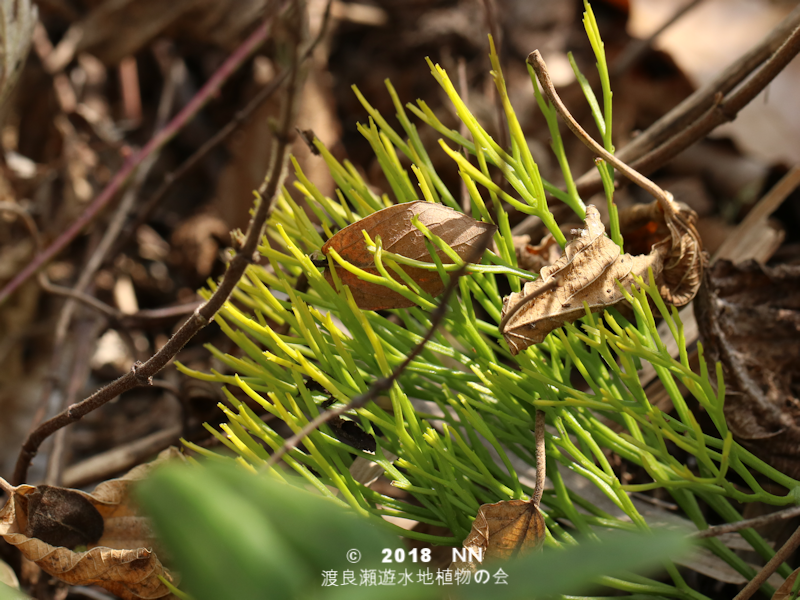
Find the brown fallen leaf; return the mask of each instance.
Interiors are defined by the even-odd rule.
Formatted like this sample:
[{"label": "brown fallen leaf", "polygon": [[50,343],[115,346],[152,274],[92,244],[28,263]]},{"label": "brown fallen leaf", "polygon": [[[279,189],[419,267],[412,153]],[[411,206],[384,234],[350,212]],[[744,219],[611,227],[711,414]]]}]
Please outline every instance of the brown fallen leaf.
[{"label": "brown fallen leaf", "polygon": [[498,559],[505,560],[530,553],[541,548],[544,542],[546,527],[541,511],[533,502],[520,500],[511,500],[489,504],[485,504],[480,507],[469,534],[463,543],[463,547],[467,552],[466,561],[454,561],[451,565],[451,570],[467,569],[472,571],[476,561],[482,563],[488,559]]},{"label": "brown fallen leaf", "polygon": [[791,592],[800,571],[800,567],[790,574],[779,588],[775,592],[772,597],[772,600],[790,600],[797,596]]},{"label": "brown fallen leaf", "polygon": [[627,251],[632,254],[645,254],[657,247],[662,252],[664,265],[662,273],[656,277],[660,295],[668,303],[680,308],[689,303],[695,296],[701,284],[703,270],[707,262],[696,227],[697,216],[695,212],[684,204],[669,200],[669,210],[665,211],[663,205],[657,201],[646,204],[637,204],[619,212],[620,227]]},{"label": "brown fallen leaf", "polygon": [[790,265],[767,267],[751,261],[736,265],[721,259],[706,272],[705,281],[695,302],[695,315],[707,356],[722,363],[727,391],[724,408],[727,423],[738,440],[755,454],[789,476],[800,477],[800,346],[800,266]]},{"label": "brown fallen leaf", "polygon": [[559,259],[562,253],[561,249],[556,240],[549,232],[536,246],[530,243],[531,239],[529,235],[514,236],[513,240],[519,268],[534,272],[539,272],[543,267],[550,266]]},{"label": "brown fallen leaf", "polygon": [[[155,540],[147,520],[140,515],[130,496],[131,486],[144,477],[156,464],[181,455],[176,449],[172,448],[160,454],[158,460],[135,468],[122,478],[99,484],[91,494],[77,490],[48,486],[21,485],[14,488],[0,478],[0,485],[10,496],[0,513],[0,536],[19,549],[21,553],[47,573],[73,585],[98,585],[126,600],[174,598],[158,576],[174,582],[175,578],[160,562],[153,548]],[[88,551],[76,552],[70,548],[86,544]]]},{"label": "brown fallen leaf", "polygon": [[579,235],[567,244],[563,256],[550,266],[542,268],[539,279],[527,283],[519,293],[512,293],[505,299],[501,316],[502,332],[512,353],[516,354],[533,344],[541,343],[547,334],[568,322],[573,322],[585,314],[584,301],[595,313],[624,300],[623,296],[617,285],[617,280],[628,290],[634,282],[634,276],[646,277],[649,267],[657,277],[663,269],[663,255],[667,249],[664,244],[656,245],[649,254],[639,256],[621,255],[619,246],[604,235],[604,230],[597,208],[589,204],[586,211],[586,229],[578,230]]},{"label": "brown fallen leaf", "polygon": [[[395,205],[378,211],[340,230],[322,246],[321,253],[328,254],[332,248],[344,259],[368,273],[380,275],[374,264],[373,254],[369,252],[362,232],[366,231],[373,240],[380,236],[383,249],[408,258],[429,263],[433,262],[425,243],[425,237],[410,221],[415,214],[421,223],[450,246],[459,257],[465,260],[475,259],[476,245],[487,234],[494,234],[496,227],[439,204],[422,201],[415,201]],[[358,307],[365,310],[379,310],[414,306],[414,302],[381,285],[367,282],[342,268],[336,268],[336,273],[344,285],[349,286]],[[403,270],[425,291],[434,296],[441,294],[445,286],[438,272],[402,265]],[[449,264],[453,262],[438,249],[437,254],[444,264]],[[330,271],[326,268],[324,275],[329,284],[334,285]],[[392,273],[396,280],[401,281],[400,277]]]}]

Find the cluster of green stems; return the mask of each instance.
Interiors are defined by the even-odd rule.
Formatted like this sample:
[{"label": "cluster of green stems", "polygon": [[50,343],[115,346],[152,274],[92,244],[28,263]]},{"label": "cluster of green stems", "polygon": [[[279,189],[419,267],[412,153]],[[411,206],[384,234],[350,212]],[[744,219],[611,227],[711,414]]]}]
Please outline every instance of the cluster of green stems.
[{"label": "cluster of green stems", "polygon": [[[460,545],[481,504],[529,497],[532,491],[514,465],[513,457],[535,466],[534,414],[541,409],[547,416],[547,474],[551,485],[543,499],[549,545],[573,544],[604,529],[649,529],[649,525],[631,500],[629,493],[665,489],[698,530],[708,527],[703,504],[727,522],[741,519],[732,502],[797,503],[800,484],[764,463],[733,440],[723,414],[725,390],[719,364],[713,382],[699,344],[699,373],[690,367],[682,325],[676,309],[664,305],[652,277],[625,294],[634,316],[629,320],[613,309],[556,330],[542,343],[513,356],[498,330],[504,290],[518,291],[534,275],[518,268],[506,206],[539,217],[562,246],[566,242],[548,207],[546,193],[568,205],[582,218],[586,207],[577,195],[552,107],[542,98],[532,74],[534,93],[547,120],[567,191],[542,180],[510,103],[497,56],[492,47],[492,71],[509,125],[511,149],[503,150],[472,115],[443,69],[431,63],[432,73],[447,94],[470,139],[445,126],[422,101],[405,107],[387,80],[402,136],[355,90],[371,119],[359,128],[373,148],[394,196],[375,194],[351,163],[337,161],[320,142],[315,142],[336,183],[336,198],[325,197],[294,162],[298,189],[317,222],[284,189],[260,250],[268,265],[251,267],[216,321],[241,351],[237,356],[208,348],[225,368],[206,374],[179,367],[195,377],[224,384],[226,424],[209,430],[232,452],[224,456],[187,443],[199,453],[259,471],[284,440],[260,414],[269,414],[297,432],[332,402],[347,403],[379,378],[389,376],[426,334],[437,300],[419,288],[400,265],[438,270],[444,281],[463,262],[439,239],[415,221],[431,245],[449,254],[453,265],[414,261],[383,250],[379,239],[365,238],[379,275],[367,273],[331,251],[329,264],[390,288],[415,302],[412,308],[375,312],[359,310],[347,288],[332,288],[309,257],[338,229],[394,203],[422,199],[459,209],[460,204],[439,177],[408,113],[442,134],[441,148],[454,160],[468,193],[473,217],[498,225],[493,248],[460,279],[440,329],[384,397],[347,416],[376,441],[375,453],[342,442],[333,427],[323,425],[283,458],[288,469],[271,469],[276,477],[302,484],[405,536],[438,544]],[[673,584],[633,575],[601,581],[610,587],[630,592],[675,597],[704,598],[688,588],[675,565],[666,565]],[[600,68],[605,110],[601,112],[588,84],[584,85],[606,148],[612,150],[610,131],[611,94],[599,35],[590,12],[586,22]],[[649,401],[638,376],[644,362],[652,365],[675,409],[669,416]],[[379,493],[350,472],[356,460],[373,465],[407,496]],[[618,508],[613,516],[574,492],[576,477],[587,479]],[[649,481],[623,484],[608,459],[613,454],[642,469]],[[717,539],[702,542],[747,578],[754,570]],[[382,517],[399,517],[448,529],[451,535],[440,536],[402,528]],[[622,246],[613,199],[612,171],[601,163],[612,220],[611,235]],[[680,390],[682,385],[717,430],[712,435],[703,431]],[[765,560],[773,554],[768,544],[752,529],[741,534]],[[656,317],[664,321],[680,352],[672,358],[656,327]],[[769,480],[789,490],[783,497],[766,491],[759,481]],[[697,460],[690,468],[673,455],[671,448]],[[251,401],[243,401],[228,388],[239,388]],[[494,175],[499,171],[509,185],[497,186]],[[309,287],[297,289],[298,278],[305,277]]]}]

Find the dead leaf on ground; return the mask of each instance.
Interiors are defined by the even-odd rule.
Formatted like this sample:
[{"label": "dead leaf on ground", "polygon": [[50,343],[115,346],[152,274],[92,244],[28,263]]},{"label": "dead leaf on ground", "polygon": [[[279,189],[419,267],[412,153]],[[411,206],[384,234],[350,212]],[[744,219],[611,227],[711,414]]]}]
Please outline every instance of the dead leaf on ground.
[{"label": "dead leaf on ground", "polygon": [[[504,301],[502,316],[518,310],[507,322],[502,332],[513,355],[533,344],[541,343],[547,334],[568,322],[573,322],[585,314],[584,301],[593,312],[603,310],[623,300],[623,296],[617,285],[617,279],[627,290],[634,282],[634,275],[646,278],[648,268],[652,268],[655,275],[660,273],[663,266],[662,252],[658,246],[647,255],[633,257],[628,254],[620,255],[620,247],[605,235],[598,210],[590,204],[586,212],[586,229],[579,230],[579,235],[567,244],[562,257],[549,267],[542,268],[539,279],[526,283],[521,292],[509,295]],[[557,286],[542,293],[530,302],[527,297],[548,286],[554,278],[560,278]]]},{"label": "dead leaf on ground", "polygon": [[772,600],[789,600],[797,596],[791,592],[800,571],[800,567],[790,574],[781,586],[777,589],[772,597]]},{"label": "dead leaf on ground", "polygon": [[513,240],[519,268],[534,272],[539,272],[543,267],[550,266],[559,259],[562,253],[560,247],[552,234],[548,233],[537,246],[530,243],[531,239],[530,235],[514,236]]},{"label": "dead leaf on ground", "polygon": [[526,283],[521,292],[511,294],[505,299],[501,317],[504,325],[502,332],[512,353],[516,354],[531,345],[541,343],[550,332],[569,322],[573,322],[585,314],[584,302],[596,313],[625,300],[617,281],[628,291],[637,277],[648,278],[648,269],[652,269],[660,294],[669,303],[681,306],[691,301],[698,288],[705,260],[699,238],[693,224],[696,217],[693,211],[670,201],[671,214],[667,215],[658,203],[643,205],[630,212],[624,222],[633,239],[643,249],[640,255],[621,254],[619,246],[605,235],[605,230],[596,207],[589,205],[586,211],[585,229],[577,230],[578,236],[567,244],[561,257],[554,264],[541,268],[539,280]]},{"label": "dead leaf on ground", "polygon": [[644,254],[658,248],[663,254],[663,271],[657,281],[659,292],[666,302],[678,307],[688,304],[695,296],[702,282],[702,275],[706,260],[696,227],[697,215],[695,211],[681,203],[670,201],[672,214],[666,214],[662,205],[655,201],[648,204],[637,204],[619,212],[620,227],[626,248],[630,254]]},{"label": "dead leaf on ground", "polygon": [[463,547],[467,552],[467,562],[454,561],[451,565],[451,570],[470,569],[475,565],[469,559],[474,556],[482,556],[482,562],[488,559],[498,559],[505,560],[530,553],[541,548],[544,541],[546,528],[543,516],[539,508],[529,501],[511,500],[489,504],[485,504],[480,507],[472,526],[471,532],[463,542]]},{"label": "dead leaf on ground", "polygon": [[[0,535],[44,571],[72,585],[98,585],[126,600],[173,598],[166,586],[158,579],[159,575],[173,582],[175,578],[160,562],[153,548],[155,540],[147,519],[141,516],[130,495],[131,486],[144,477],[156,464],[182,455],[172,447],[162,453],[156,461],[135,468],[122,478],[101,483],[92,494],[66,488],[23,485],[13,488],[4,482],[3,487],[11,490],[11,496],[0,511]],[[70,548],[86,545],[88,551],[76,552]]]},{"label": "dead leaf on ground", "polygon": [[792,265],[766,267],[752,261],[736,265],[721,259],[706,273],[705,282],[695,302],[696,317],[702,341],[711,360],[720,360],[723,366],[726,386],[725,415],[732,432],[747,447],[774,467],[795,478],[800,476],[800,348],[797,342],[800,331],[800,266]]},{"label": "dead leaf on ground", "polygon": [[[420,222],[452,248],[459,257],[465,260],[475,259],[476,245],[487,234],[494,234],[496,226],[478,221],[460,212],[439,204],[422,201],[416,201],[395,205],[378,211],[340,230],[322,246],[321,252],[327,255],[332,248],[344,259],[368,273],[381,275],[374,264],[373,254],[368,251],[363,231],[367,232],[374,241],[379,236],[384,250],[412,259],[429,263],[433,262],[425,243],[425,236],[411,222],[412,217],[417,216]],[[381,285],[367,282],[342,268],[337,268],[336,273],[343,283],[349,286],[358,307],[365,310],[379,310],[414,306],[414,302]],[[434,296],[441,294],[445,286],[438,272],[402,265],[403,270],[426,292]],[[438,249],[437,254],[444,264],[452,264],[451,260]],[[334,285],[330,271],[326,268],[324,275],[329,284]],[[402,282],[399,276],[392,274],[395,279]]]}]

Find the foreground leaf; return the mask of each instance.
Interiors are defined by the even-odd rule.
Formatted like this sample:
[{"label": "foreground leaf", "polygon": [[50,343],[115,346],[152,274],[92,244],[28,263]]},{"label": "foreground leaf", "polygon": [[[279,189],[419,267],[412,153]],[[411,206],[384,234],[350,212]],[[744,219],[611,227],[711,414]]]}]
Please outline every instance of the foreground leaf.
[{"label": "foreground leaf", "polygon": [[[362,569],[387,568],[380,563],[384,548],[394,551],[399,545],[399,539],[327,499],[277,480],[267,474],[253,474],[237,467],[212,465],[190,466],[175,465],[157,472],[140,486],[141,501],[150,514],[182,573],[185,587],[196,600],[262,600],[266,598],[297,599],[316,598],[357,600],[375,597],[375,588],[367,586],[322,587],[323,571],[336,571],[341,579],[344,568],[359,574]],[[397,599],[429,598],[435,595],[436,589],[411,586],[382,586],[380,595],[382,600]],[[348,550],[359,550],[362,559],[356,564],[347,561]]]},{"label": "foreground leaf", "polygon": [[[364,236],[364,230],[373,240],[379,237],[384,250],[412,259],[429,263],[433,262],[425,242],[425,235],[411,223],[411,219],[416,215],[421,223],[442,240],[463,260],[475,260],[476,245],[486,233],[496,231],[496,226],[479,221],[443,205],[421,201],[394,205],[376,212],[340,230],[323,245],[321,252],[327,255],[332,249],[351,264],[373,275],[381,275],[374,264],[373,254],[368,250]],[[414,306],[414,302],[382,285],[365,281],[349,271],[336,267],[336,273],[344,284],[349,286],[358,307],[365,310],[379,310]],[[438,272],[402,265],[402,269],[426,292],[434,296],[441,294],[445,286]],[[453,262],[439,249],[436,253],[443,263],[449,264]],[[332,275],[326,267],[325,277],[329,284],[334,285]],[[399,276],[392,273],[394,280],[401,281]]]},{"label": "foreground leaf", "polygon": [[[617,576],[629,571],[639,572],[646,569],[652,569],[678,554],[686,553],[690,546],[685,535],[674,532],[661,531],[650,534],[613,532],[605,535],[601,542],[587,541],[575,546],[558,549],[549,549],[503,563],[502,568],[507,575],[507,585],[492,587],[492,597],[507,600],[538,598],[560,595],[583,593],[597,578]],[[487,596],[487,586],[471,585],[459,589],[459,600],[485,600]]]}]

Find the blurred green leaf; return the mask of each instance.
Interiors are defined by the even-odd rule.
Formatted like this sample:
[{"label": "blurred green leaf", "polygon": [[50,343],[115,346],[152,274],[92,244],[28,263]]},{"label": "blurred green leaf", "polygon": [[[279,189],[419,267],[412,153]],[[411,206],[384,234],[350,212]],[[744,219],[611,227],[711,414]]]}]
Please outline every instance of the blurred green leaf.
[{"label": "blurred green leaf", "polygon": [[613,577],[631,571],[654,570],[665,561],[689,550],[690,544],[685,534],[669,531],[650,534],[615,532],[605,535],[600,542],[589,541],[563,549],[549,549],[513,561],[489,563],[482,567],[493,577],[499,567],[507,574],[506,585],[497,585],[493,578],[486,584],[471,584],[460,589],[458,600],[485,599],[489,593],[494,600],[506,600],[538,598],[549,596],[581,593],[602,577]]},{"label": "blurred green leaf", "polygon": [[[373,598],[375,587],[359,587],[361,569],[398,568],[398,564],[381,564],[382,550],[401,548],[399,539],[331,501],[278,480],[267,474],[255,474],[229,466],[208,465],[200,466],[172,465],[157,471],[139,486],[140,502],[154,520],[154,524],[183,578],[181,586],[197,600],[216,600],[227,598],[262,600],[266,595],[277,598]],[[435,588],[416,586],[381,586],[382,600],[434,597]],[[354,571],[357,586],[322,587],[323,571],[337,571],[339,584],[344,569]],[[362,559],[353,565],[347,559],[348,550],[358,550]]]}]

